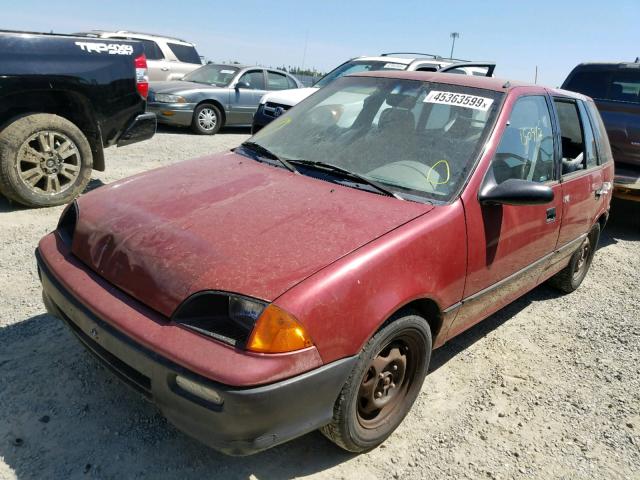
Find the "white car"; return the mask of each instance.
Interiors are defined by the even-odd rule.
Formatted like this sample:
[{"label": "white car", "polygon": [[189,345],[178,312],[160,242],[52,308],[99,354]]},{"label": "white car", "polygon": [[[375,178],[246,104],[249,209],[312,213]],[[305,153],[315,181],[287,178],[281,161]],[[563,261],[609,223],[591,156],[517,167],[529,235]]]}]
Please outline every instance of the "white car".
[{"label": "white car", "polygon": [[157,81],[178,80],[188,73],[202,66],[202,60],[196,49],[194,44],[180,39],[166,36],[126,31],[108,31],[95,30],[88,32],[78,33],[77,35],[106,39],[131,40],[139,41],[143,45],[147,63],[149,81]]},{"label": "white car", "polygon": [[351,59],[334,69],[315,83],[312,87],[282,90],[266,94],[261,99],[257,111],[254,116],[252,126],[252,133],[255,133],[287,110],[318,90],[335,80],[345,75],[367,71],[382,70],[396,70],[442,72],[482,76],[492,76],[496,64],[492,62],[472,62],[464,60],[445,58],[436,55],[404,52],[386,53],[377,56],[363,56]]}]

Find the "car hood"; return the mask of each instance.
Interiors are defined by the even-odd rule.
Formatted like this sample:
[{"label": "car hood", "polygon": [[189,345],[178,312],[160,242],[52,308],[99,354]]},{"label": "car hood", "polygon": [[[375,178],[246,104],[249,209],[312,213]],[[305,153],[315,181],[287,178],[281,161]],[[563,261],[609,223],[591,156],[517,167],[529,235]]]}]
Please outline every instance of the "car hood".
[{"label": "car hood", "polygon": [[153,94],[157,93],[170,94],[176,94],[186,92],[221,90],[223,90],[223,88],[198,83],[179,80],[169,81],[150,82],[150,93]]},{"label": "car hood", "polygon": [[284,90],[266,94],[262,98],[260,103],[266,103],[267,101],[289,106],[293,106],[312,94],[316,92],[319,88],[310,87],[308,88],[304,88]]},{"label": "car hood", "polygon": [[170,316],[181,302],[195,292],[206,290],[231,291],[270,301],[309,276],[350,252],[433,208],[429,205],[400,200],[300,175],[232,153],[227,153],[184,162],[129,178],[95,190],[78,200],[79,214],[72,247],[73,254],[107,281],[164,315]]}]

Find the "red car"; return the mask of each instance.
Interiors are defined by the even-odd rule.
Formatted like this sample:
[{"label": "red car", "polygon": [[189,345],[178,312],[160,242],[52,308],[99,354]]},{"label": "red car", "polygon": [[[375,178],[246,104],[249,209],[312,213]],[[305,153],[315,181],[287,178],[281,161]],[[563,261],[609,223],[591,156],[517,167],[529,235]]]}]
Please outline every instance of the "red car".
[{"label": "red car", "polygon": [[132,177],[91,192],[66,209],[56,230],[40,240],[37,257],[47,310],[65,322],[86,347],[123,379],[155,402],[167,418],[183,431],[228,454],[247,454],[266,449],[318,428],[342,448],[358,453],[383,442],[401,422],[421,390],[433,350],[547,279],[566,293],[578,288],[587,272],[609,211],[613,165],[608,139],[594,103],[580,94],[488,78],[425,72],[374,72],[342,78],[317,92],[231,152],[185,162]]}]

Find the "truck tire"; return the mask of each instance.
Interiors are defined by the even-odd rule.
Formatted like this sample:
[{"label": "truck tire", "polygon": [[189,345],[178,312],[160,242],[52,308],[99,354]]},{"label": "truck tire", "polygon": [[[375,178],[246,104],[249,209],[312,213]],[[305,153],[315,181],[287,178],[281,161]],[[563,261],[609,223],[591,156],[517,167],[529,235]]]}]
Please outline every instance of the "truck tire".
[{"label": "truck tire", "polygon": [[88,140],[78,127],[65,118],[51,114],[36,113],[20,117],[0,131],[0,192],[13,201],[31,207],[43,207],[67,204],[84,190],[90,179],[92,168],[92,152]]},{"label": "truck tire", "polygon": [[409,411],[420,391],[427,372],[432,350],[432,339],[430,329],[427,323],[421,316],[406,314],[392,319],[368,341],[362,350],[351,374],[345,383],[334,406],[334,414],[331,423],[321,428],[321,432],[329,439],[340,447],[351,452],[364,452],[381,444],[398,426]]},{"label": "truck tire", "polygon": [[562,270],[548,280],[548,284],[565,293],[570,293],[576,290],[580,285],[586,276],[589,269],[598,244],[600,233],[600,226],[596,223],[578,249],[572,256],[568,265]]},{"label": "truck tire", "polygon": [[192,121],[192,130],[196,133],[204,135],[215,135],[220,129],[223,122],[222,116],[219,108],[212,104],[205,103],[200,105],[195,109]]}]

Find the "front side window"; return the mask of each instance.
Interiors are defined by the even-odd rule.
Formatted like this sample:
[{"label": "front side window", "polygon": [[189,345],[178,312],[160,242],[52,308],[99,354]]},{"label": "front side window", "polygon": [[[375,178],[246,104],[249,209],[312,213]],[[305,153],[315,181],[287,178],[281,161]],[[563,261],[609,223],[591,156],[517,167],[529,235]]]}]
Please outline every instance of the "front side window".
[{"label": "front side window", "polygon": [[303,174],[309,173],[305,166],[312,162],[332,165],[383,185],[406,199],[448,201],[454,197],[472,169],[493,124],[503,95],[499,92],[432,82],[376,77],[343,77],[309,97],[254,136],[252,140],[282,158],[290,160]]},{"label": "front side window", "polygon": [[260,90],[265,90],[265,86],[264,75],[262,70],[253,70],[245,73],[240,77],[239,82],[243,82],[249,85],[249,89]]},{"label": "front side window", "polygon": [[220,87],[225,87],[229,85],[237,73],[238,72],[238,68],[228,65],[207,64],[185,75],[182,80],[197,83],[205,84]]},{"label": "front side window", "polygon": [[576,101],[568,99],[554,98],[554,102],[558,115],[560,134],[561,138],[562,166],[562,174],[564,175],[586,169],[585,143],[577,105]]},{"label": "front side window", "polygon": [[545,96],[525,96],[516,101],[492,163],[492,170],[497,183],[501,183],[509,179],[518,179],[542,183],[554,179],[554,163],[553,136],[548,105]]}]

